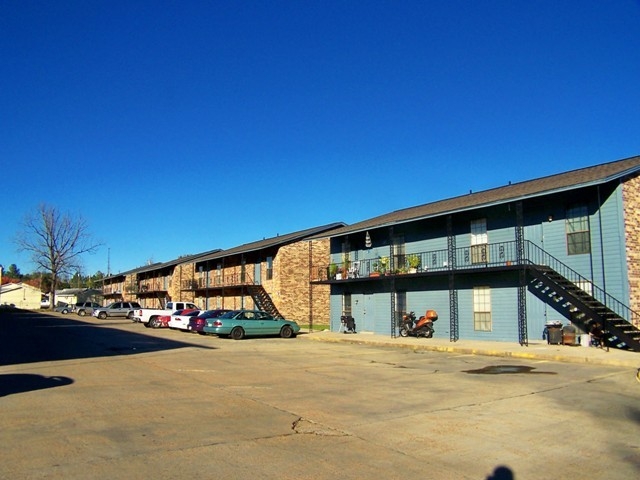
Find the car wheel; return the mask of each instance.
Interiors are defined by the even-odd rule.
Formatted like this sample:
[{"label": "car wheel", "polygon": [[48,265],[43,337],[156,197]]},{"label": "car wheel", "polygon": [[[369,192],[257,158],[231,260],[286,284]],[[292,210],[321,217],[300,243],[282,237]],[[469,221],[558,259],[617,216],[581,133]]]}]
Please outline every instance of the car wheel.
[{"label": "car wheel", "polygon": [[294,335],[293,329],[288,325],[286,325],[281,328],[280,335],[283,338],[292,338]]},{"label": "car wheel", "polygon": [[60,312],[63,314],[67,314],[68,312],[68,310],[64,309]]},{"label": "car wheel", "polygon": [[128,317],[126,318],[131,320],[133,317],[133,311],[129,311],[131,312],[128,312],[127,316]]},{"label": "car wheel", "polygon": [[241,340],[244,336],[244,332],[242,328],[240,327],[234,327],[230,333],[230,337],[235,340]]},{"label": "car wheel", "polygon": [[98,314],[98,318],[103,319],[103,320],[107,318],[107,316],[106,312],[101,312]]},{"label": "car wheel", "polygon": [[84,316],[86,315],[86,311],[84,310],[80,310],[78,313],[79,316]]}]

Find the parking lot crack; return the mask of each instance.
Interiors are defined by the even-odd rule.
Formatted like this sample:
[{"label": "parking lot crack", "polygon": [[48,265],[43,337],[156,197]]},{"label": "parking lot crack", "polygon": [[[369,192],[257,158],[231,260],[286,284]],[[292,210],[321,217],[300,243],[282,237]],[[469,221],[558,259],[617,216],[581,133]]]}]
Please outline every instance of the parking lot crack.
[{"label": "parking lot crack", "polygon": [[324,426],[313,421],[301,417],[292,423],[292,429],[295,433],[302,434],[309,434],[321,436],[351,436],[347,433],[339,430]]}]

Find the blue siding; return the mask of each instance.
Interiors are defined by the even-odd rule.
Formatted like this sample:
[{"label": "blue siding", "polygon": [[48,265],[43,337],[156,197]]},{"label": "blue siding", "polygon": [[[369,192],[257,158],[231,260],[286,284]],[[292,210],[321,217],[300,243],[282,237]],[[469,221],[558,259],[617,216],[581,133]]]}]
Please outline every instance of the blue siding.
[{"label": "blue siding", "polygon": [[[622,186],[617,184],[602,186],[599,190],[593,187],[523,201],[524,238],[607,291],[624,304],[629,304],[629,289],[627,273],[622,194]],[[518,341],[518,273],[501,271],[496,274],[485,273],[455,274],[456,288],[458,292],[459,338],[510,341]],[[332,329],[340,328],[341,296],[346,289],[352,293],[352,311],[359,330],[387,334],[391,334],[391,295],[388,282],[373,281],[333,286],[331,306]],[[449,291],[447,274],[441,276],[425,277],[397,276],[395,282],[396,291],[406,291],[407,309],[421,316],[428,309],[437,310],[439,318],[435,325],[436,337],[448,338],[450,334]],[[394,225],[392,234],[405,236],[405,254],[420,253],[426,271],[440,270],[447,265],[447,237],[446,216]],[[508,203],[452,215],[452,227],[457,249],[464,249],[471,245],[470,221],[486,218],[488,243],[492,244],[516,241],[516,205]],[[566,209],[574,203],[583,203],[589,206],[591,241],[590,254],[567,255]],[[374,248],[365,248],[363,234],[352,234],[349,239],[351,260],[373,260],[391,255],[390,232],[387,227],[369,230]],[[561,314],[527,290],[526,300],[528,338],[534,341],[541,339],[545,323],[555,320],[567,321]],[[491,287],[492,329],[489,333],[474,330],[472,293],[474,285]],[[332,238],[331,260],[337,263],[342,262],[342,238]]]}]

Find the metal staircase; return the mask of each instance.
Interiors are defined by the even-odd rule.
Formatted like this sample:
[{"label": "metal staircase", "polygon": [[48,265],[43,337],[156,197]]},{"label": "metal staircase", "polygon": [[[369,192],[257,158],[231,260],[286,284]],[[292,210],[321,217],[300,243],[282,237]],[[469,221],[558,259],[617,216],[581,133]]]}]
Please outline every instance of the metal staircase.
[{"label": "metal staircase", "polygon": [[[626,307],[614,300],[611,308],[575,283],[548,266],[531,264],[528,268],[529,275],[531,279],[529,283],[530,289],[555,309],[585,331],[590,332],[602,332],[602,340],[607,347],[636,351],[640,351],[640,330],[612,308],[616,307],[624,307],[629,313],[634,314]],[[592,289],[598,288],[587,282],[581,284]]]},{"label": "metal staircase", "polygon": [[252,298],[257,309],[267,312],[275,318],[284,319],[273,302],[271,298],[262,285],[255,284],[245,286]]}]

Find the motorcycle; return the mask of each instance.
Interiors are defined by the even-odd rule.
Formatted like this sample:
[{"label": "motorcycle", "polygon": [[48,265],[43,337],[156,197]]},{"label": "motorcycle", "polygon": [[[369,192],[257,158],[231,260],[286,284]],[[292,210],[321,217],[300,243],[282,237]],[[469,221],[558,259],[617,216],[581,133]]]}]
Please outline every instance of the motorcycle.
[{"label": "motorcycle", "polygon": [[403,315],[400,326],[399,333],[401,337],[414,336],[419,337],[432,338],[434,333],[433,323],[439,318],[435,310],[427,310],[425,315],[416,320],[415,312],[412,311]]}]

